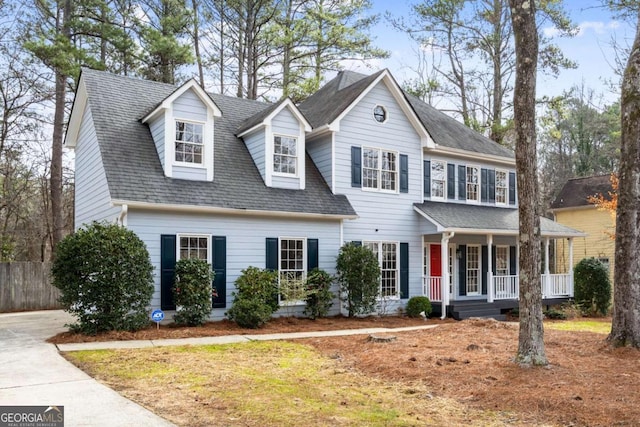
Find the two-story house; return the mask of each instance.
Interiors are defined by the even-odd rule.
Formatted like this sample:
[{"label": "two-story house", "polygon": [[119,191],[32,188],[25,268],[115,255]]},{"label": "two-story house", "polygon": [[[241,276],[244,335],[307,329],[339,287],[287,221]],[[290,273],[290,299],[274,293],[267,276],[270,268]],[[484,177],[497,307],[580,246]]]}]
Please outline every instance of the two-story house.
[{"label": "two-story house", "polygon": [[[379,288],[389,310],[401,308],[410,296],[429,295],[437,311],[460,318],[472,315],[497,315],[508,306],[516,306],[518,294],[517,241],[518,230],[517,199],[513,153],[404,92],[386,69],[370,76],[344,71],[298,106],[287,99],[270,104],[207,93],[192,80],[178,87],[83,69],[66,134],[66,145],[76,150],[76,228],[95,220],[116,221],[134,231],[146,244],[155,268],[156,287],[152,307],[174,309],[171,291],[175,262],[184,257],[206,258],[216,273],[214,283],[218,296],[213,302],[211,318],[220,319],[232,302],[233,284],[243,268],[254,266],[278,270],[281,277],[302,277],[316,266],[334,274],[336,256],[344,242],[364,244],[378,256],[382,274]],[[550,275],[548,265],[549,239],[578,237],[583,234],[543,218],[541,224],[547,250],[542,287],[547,304],[572,296],[572,275]],[[297,302],[280,301],[289,306]]]}]

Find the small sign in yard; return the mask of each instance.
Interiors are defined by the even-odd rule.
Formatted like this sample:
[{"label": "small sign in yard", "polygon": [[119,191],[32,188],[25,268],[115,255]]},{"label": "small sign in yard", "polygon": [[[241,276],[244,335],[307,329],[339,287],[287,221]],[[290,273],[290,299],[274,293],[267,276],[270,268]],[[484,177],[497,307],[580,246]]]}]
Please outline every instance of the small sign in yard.
[{"label": "small sign in yard", "polygon": [[160,309],[155,309],[151,314],[151,318],[157,325],[157,329],[159,329],[159,325],[160,323],[164,318],[164,312]]}]

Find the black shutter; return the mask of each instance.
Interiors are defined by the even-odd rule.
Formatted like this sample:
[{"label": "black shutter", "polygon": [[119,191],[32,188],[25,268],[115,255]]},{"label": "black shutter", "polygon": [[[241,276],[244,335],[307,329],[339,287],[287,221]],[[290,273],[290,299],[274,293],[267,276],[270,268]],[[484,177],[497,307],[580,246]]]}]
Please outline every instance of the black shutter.
[{"label": "black shutter", "polygon": [[458,165],[458,196],[459,200],[466,200],[466,166],[464,165]]},{"label": "black shutter", "polygon": [[215,274],[213,284],[217,294],[217,297],[213,298],[212,305],[213,308],[226,308],[226,237],[222,236],[212,236],[212,268]]},{"label": "black shutter", "polygon": [[488,173],[488,194],[489,202],[491,203],[495,203],[495,170],[489,170]]},{"label": "black shutter", "polygon": [[409,299],[409,243],[400,243],[400,295],[401,299]]},{"label": "black shutter", "polygon": [[406,154],[402,154],[399,156],[400,164],[400,193],[408,193],[408,182],[409,178],[408,165],[408,157]]},{"label": "black shutter", "polygon": [[496,246],[492,246],[492,271],[493,275],[495,275],[497,270],[496,261]]},{"label": "black shutter", "polygon": [[447,166],[447,195],[448,199],[455,199],[455,164],[448,163]]},{"label": "black shutter", "polygon": [[265,269],[273,271],[279,271],[278,264],[278,238],[266,238],[266,250]]},{"label": "black shutter", "polygon": [[357,247],[361,247],[362,245],[362,241],[352,241],[351,243]]},{"label": "black shutter", "polygon": [[430,174],[431,170],[430,161],[428,160],[424,160],[423,171],[423,189],[424,197],[430,197],[430,191],[431,187],[430,182]]},{"label": "black shutter", "polygon": [[482,167],[481,172],[481,202],[485,203],[486,202],[488,201],[488,170]]},{"label": "black shutter", "polygon": [[351,165],[352,163],[351,172],[351,186],[360,188],[362,180],[362,166],[361,147],[353,146],[351,148]]},{"label": "black shutter", "polygon": [[509,204],[511,205],[515,205],[516,201],[516,174],[513,172],[509,172],[509,181],[508,185],[509,191]]},{"label": "black shutter", "polygon": [[459,245],[458,248],[460,250],[461,256],[459,263],[459,296],[466,296],[466,245]]},{"label": "black shutter", "polygon": [[174,283],[175,277],[176,251],[176,235],[161,235],[160,275],[161,293],[161,310],[174,310],[176,309],[172,288]]},{"label": "black shutter", "polygon": [[481,259],[482,267],[481,265],[482,272],[481,276],[482,284],[482,294],[487,294],[488,274],[488,246],[484,245],[481,248]]},{"label": "black shutter", "polygon": [[307,239],[307,271],[311,271],[314,269],[319,267],[319,256],[318,239]]},{"label": "black shutter", "polygon": [[510,253],[509,257],[510,261],[510,275],[517,275],[516,268],[517,257],[516,252],[516,246],[510,246]]}]

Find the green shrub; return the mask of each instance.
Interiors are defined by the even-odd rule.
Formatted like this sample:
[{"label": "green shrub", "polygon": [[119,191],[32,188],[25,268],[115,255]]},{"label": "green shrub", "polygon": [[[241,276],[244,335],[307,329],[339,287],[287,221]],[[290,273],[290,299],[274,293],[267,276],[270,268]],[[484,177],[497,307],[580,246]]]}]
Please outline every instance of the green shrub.
[{"label": "green shrub", "polygon": [[273,313],[278,310],[279,306],[278,297],[278,273],[276,272],[251,266],[246,269],[242,270],[240,275],[235,281],[236,290],[233,294],[235,299],[232,306],[226,313],[227,317],[242,327],[251,328],[258,328],[268,321]]},{"label": "green shrub", "polygon": [[66,311],[78,318],[78,323],[69,325],[73,330],[87,334],[94,334],[105,331],[116,330],[135,331],[150,324],[148,309],[154,289],[152,272],[153,270],[146,247],[134,232],[118,225],[95,222],[64,238],[56,248],[56,256],[52,266],[53,285],[61,290],[60,301]]},{"label": "green shrub", "polygon": [[305,286],[308,292],[305,300],[306,304],[304,314],[313,319],[326,316],[333,304],[333,300],[335,296],[330,290],[333,280],[330,274],[323,270],[316,268],[308,274]]},{"label": "green shrub", "polygon": [[372,251],[365,247],[354,243],[350,243],[341,247],[337,260],[336,268],[337,272],[337,279],[340,284],[341,290],[341,298],[347,308],[349,317],[360,314],[371,314],[375,309],[379,292],[380,269],[377,258]]},{"label": "green shrub", "polygon": [[544,312],[545,316],[549,319],[565,320],[567,319],[567,315],[561,310],[555,309],[550,309]]},{"label": "green shrub", "polygon": [[212,307],[212,297],[215,292],[212,286],[214,274],[210,266],[205,260],[194,258],[180,259],[176,264],[175,271],[175,282],[173,288],[175,303],[178,309],[173,319],[177,324],[191,326],[199,326],[203,324],[211,313]]},{"label": "green shrub", "polygon": [[240,299],[236,299],[231,307],[226,314],[228,318],[236,323],[241,327],[254,329],[263,326],[270,318],[273,312],[270,306],[264,302],[254,298],[244,298]]},{"label": "green shrub", "polygon": [[607,314],[609,308],[611,296],[611,286],[608,273],[606,268],[600,261],[595,258],[585,258],[578,263],[574,270],[575,296],[575,300],[578,305],[582,306],[585,311],[590,314],[594,314],[598,312],[603,315]]},{"label": "green shrub", "polygon": [[410,317],[420,317],[420,313],[424,312],[424,314],[427,318],[432,313],[432,307],[429,298],[425,296],[415,296],[417,297],[412,297],[408,300],[406,308],[406,314]]}]

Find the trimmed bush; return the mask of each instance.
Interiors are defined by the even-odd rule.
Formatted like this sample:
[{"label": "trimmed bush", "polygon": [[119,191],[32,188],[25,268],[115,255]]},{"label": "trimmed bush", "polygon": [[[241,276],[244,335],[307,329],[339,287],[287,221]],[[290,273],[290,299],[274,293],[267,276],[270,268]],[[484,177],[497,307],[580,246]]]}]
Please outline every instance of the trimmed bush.
[{"label": "trimmed bush", "polygon": [[347,307],[349,318],[358,315],[367,315],[374,312],[379,294],[380,269],[377,258],[372,251],[365,247],[352,242],[342,247],[337,258],[336,271],[337,269],[337,279],[340,284],[341,290],[341,298]]},{"label": "trimmed bush", "polygon": [[409,299],[406,306],[406,314],[410,317],[420,317],[420,315],[423,311],[426,317],[429,317],[432,311],[432,306],[428,297],[424,296],[416,296]]},{"label": "trimmed bush", "polygon": [[278,299],[278,272],[271,271],[251,266],[241,271],[242,274],[236,279],[233,306],[227,311],[226,316],[240,326],[253,329],[260,327],[266,323],[274,312],[278,310],[279,306]]},{"label": "trimmed bush", "polygon": [[203,324],[211,313],[212,307],[212,297],[215,293],[212,284],[214,274],[210,266],[205,260],[194,258],[180,259],[176,264],[175,269],[175,282],[173,288],[175,303],[178,308],[173,320],[180,325],[195,326],[199,326]]},{"label": "trimmed bush", "polygon": [[575,302],[580,305],[586,313],[591,314],[599,313],[605,316],[608,312],[611,298],[611,286],[608,273],[606,268],[600,261],[595,258],[585,258],[578,263],[574,270],[575,292]]},{"label": "trimmed bush", "polygon": [[273,312],[270,306],[262,301],[250,298],[236,299],[231,307],[226,314],[228,318],[236,323],[240,326],[246,328],[255,329],[261,327],[270,319]]},{"label": "trimmed bush", "polygon": [[118,225],[95,222],[64,238],[56,248],[56,256],[52,266],[53,285],[61,290],[60,302],[66,310],[77,318],[79,322],[68,326],[74,331],[93,335],[100,332],[115,330],[135,331],[150,324],[148,309],[154,289],[152,272],[153,270],[146,247],[134,232]]},{"label": "trimmed bush", "polygon": [[332,276],[325,271],[316,268],[308,274],[305,286],[307,290],[306,305],[304,312],[305,315],[314,320],[320,317],[326,317],[333,303],[335,296],[330,290],[333,280]]}]

